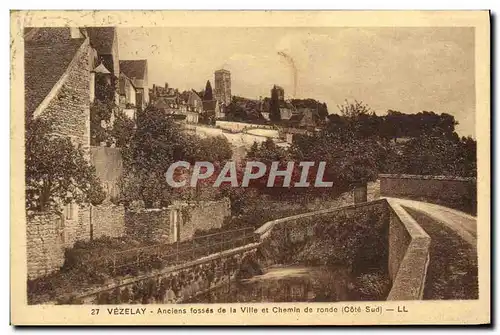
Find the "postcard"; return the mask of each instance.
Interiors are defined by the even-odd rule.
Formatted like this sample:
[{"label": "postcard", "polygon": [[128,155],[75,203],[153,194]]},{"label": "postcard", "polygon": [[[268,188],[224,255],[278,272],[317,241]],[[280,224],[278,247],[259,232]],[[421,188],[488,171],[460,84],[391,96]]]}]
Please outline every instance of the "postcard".
[{"label": "postcard", "polygon": [[15,325],[399,325],[490,324],[490,12],[479,11],[11,11],[11,323]]}]

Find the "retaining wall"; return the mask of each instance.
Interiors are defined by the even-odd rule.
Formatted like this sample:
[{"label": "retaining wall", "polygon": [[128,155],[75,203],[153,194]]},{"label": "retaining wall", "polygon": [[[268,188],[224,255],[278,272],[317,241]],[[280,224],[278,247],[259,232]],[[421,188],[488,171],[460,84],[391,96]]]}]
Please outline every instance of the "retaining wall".
[{"label": "retaining wall", "polygon": [[424,288],[429,260],[430,237],[408,213],[398,204],[390,200],[388,202],[390,210],[389,235],[389,244],[388,267],[389,276],[392,282],[392,288],[386,300],[421,300],[423,297]]},{"label": "retaining wall", "polygon": [[83,293],[57,297],[55,303],[62,304],[115,304],[138,303],[147,304],[156,303],[160,304],[167,303],[178,303],[183,302],[233,280],[239,269],[239,265],[244,258],[255,254],[258,243],[248,245],[214,254],[180,265],[167,268],[158,272],[130,278],[115,280],[105,285]]},{"label": "retaining wall", "polygon": [[28,278],[31,279],[46,275],[58,270],[64,264],[64,246],[62,238],[62,218],[60,214],[56,213],[28,213],[27,222],[27,268]]},{"label": "retaining wall", "polygon": [[120,237],[124,235],[125,231],[125,210],[123,206],[115,205],[111,203],[106,203],[91,208],[91,220],[93,232],[93,238],[97,238],[105,236],[114,237]]},{"label": "retaining wall", "polygon": [[476,214],[477,208],[477,187],[475,178],[467,178],[443,176],[431,176],[398,174],[379,174],[380,184],[380,192],[382,196],[406,198],[434,203],[458,209],[469,213]]}]

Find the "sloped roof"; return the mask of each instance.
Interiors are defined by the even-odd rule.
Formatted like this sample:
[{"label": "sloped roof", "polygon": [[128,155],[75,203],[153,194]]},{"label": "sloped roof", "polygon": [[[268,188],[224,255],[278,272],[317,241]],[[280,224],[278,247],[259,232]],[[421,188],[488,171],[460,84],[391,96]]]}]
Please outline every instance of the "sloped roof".
[{"label": "sloped roof", "polygon": [[[85,39],[67,39],[59,38],[57,43],[49,42],[45,39],[41,41],[37,39],[25,41],[25,111],[26,115],[30,117],[65,72],[79,48]],[[44,29],[42,34],[47,35],[54,33],[56,37],[61,33],[61,29],[57,29],[52,32],[48,29]]]},{"label": "sloped roof", "polygon": [[115,37],[116,31],[115,27],[89,27],[87,29],[89,36],[91,46],[100,54],[112,54],[113,45]]},{"label": "sloped roof", "polygon": [[199,93],[200,92],[198,92],[194,89],[190,90],[192,91],[188,91],[193,94],[197,97],[201,99],[202,99],[202,98]]},{"label": "sloped roof", "polygon": [[287,121],[292,122],[299,122],[303,119],[304,115],[305,114],[300,114],[296,113],[298,114],[293,114],[289,120]]},{"label": "sloped roof", "polygon": [[132,79],[134,78],[137,79],[144,80],[146,75],[147,64],[147,60],[123,60],[119,62],[120,70],[128,77]]},{"label": "sloped roof", "polygon": [[165,109],[174,108],[169,105],[173,105],[177,104],[177,102],[175,98],[173,99],[166,97],[161,97],[152,102],[152,104],[153,106],[158,109]]}]

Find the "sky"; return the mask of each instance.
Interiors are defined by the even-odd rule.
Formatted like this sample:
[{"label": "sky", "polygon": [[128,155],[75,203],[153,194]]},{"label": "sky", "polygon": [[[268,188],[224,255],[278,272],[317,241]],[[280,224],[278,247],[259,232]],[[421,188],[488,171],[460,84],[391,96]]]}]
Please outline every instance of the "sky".
[{"label": "sky", "polygon": [[400,27],[378,28],[344,28],[340,27],[302,28],[226,28],[220,27],[156,28],[118,28],[119,50],[120,59],[148,59],[149,86],[167,84],[180,90],[191,89],[202,90],[209,79],[214,88],[214,71],[223,68],[231,71],[232,94],[254,99],[269,96],[272,85],[276,84],[285,88],[285,98],[312,98],[328,104],[329,113],[338,113],[338,106],[346,101],[361,101],[369,105],[377,114],[382,115],[390,109],[408,113],[416,113],[424,110],[454,115],[458,122],[457,131],[461,136],[475,136],[474,29],[465,27],[421,28]]}]

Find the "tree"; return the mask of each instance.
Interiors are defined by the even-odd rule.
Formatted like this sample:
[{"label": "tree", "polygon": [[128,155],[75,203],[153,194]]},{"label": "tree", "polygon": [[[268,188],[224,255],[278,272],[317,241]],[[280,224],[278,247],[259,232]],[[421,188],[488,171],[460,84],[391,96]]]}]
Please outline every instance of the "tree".
[{"label": "tree", "polygon": [[91,145],[95,146],[99,146],[101,142],[110,143],[111,141],[111,127],[109,124],[114,108],[114,103],[106,103],[96,99],[90,108],[90,139]]},{"label": "tree", "polygon": [[275,85],[271,91],[270,110],[270,114],[269,116],[271,121],[274,122],[279,122],[281,119],[280,108],[280,104],[277,87]]},{"label": "tree", "polygon": [[121,111],[120,111],[115,114],[115,118],[112,130],[111,131],[111,135],[114,140],[117,147],[127,147],[129,146],[134,133],[135,123]]},{"label": "tree", "polygon": [[425,133],[417,137],[412,139],[405,143],[400,144],[388,160],[383,172],[396,173],[402,173],[422,175],[447,175],[452,176],[475,177],[477,168],[476,163],[476,141],[469,137],[459,138],[456,134],[452,137],[434,133]]},{"label": "tree", "polygon": [[346,99],[344,105],[338,105],[338,107],[341,113],[344,117],[348,119],[352,119],[356,120],[357,119],[362,115],[370,114],[372,111],[370,107],[362,102],[355,100],[354,102],[350,102]]},{"label": "tree", "polygon": [[[157,203],[168,204],[168,197],[164,196],[164,192],[169,190],[170,188],[166,182],[164,174],[170,165],[176,161],[183,160],[191,148],[186,142],[186,135],[182,133],[178,125],[161,111],[150,106],[141,113],[137,121],[137,128],[132,139],[129,147],[123,150],[123,154],[126,171],[129,180],[133,180],[138,186],[134,184],[132,196],[143,200],[146,207],[151,208]],[[123,190],[125,193],[130,192],[130,187]]]},{"label": "tree", "polygon": [[213,94],[211,84],[209,80],[208,80],[206,84],[205,91],[204,90],[203,100],[207,101],[208,100],[213,100]]},{"label": "tree", "polygon": [[[125,168],[125,174],[121,181],[122,201],[129,203],[134,200],[142,200],[147,208],[151,208],[155,206],[166,206],[174,199],[183,199],[197,196],[193,189],[189,189],[190,186],[174,189],[166,182],[165,173],[171,164],[177,161],[186,161],[193,164],[197,161],[208,161],[215,165],[216,169],[214,176],[216,176],[221,166],[232,157],[231,146],[224,136],[202,139],[198,137],[184,133],[177,124],[160,111],[152,107],[148,107],[141,115],[137,123],[137,128],[130,141],[130,145],[124,148],[123,153]],[[200,187],[213,181],[211,178],[201,181]],[[211,188],[209,193],[216,197],[220,193]]]},{"label": "tree", "polygon": [[26,126],[25,144],[26,194],[26,204],[28,209],[43,211],[58,207],[71,202],[99,204],[105,199],[105,194],[95,173],[95,169],[85,158],[83,151],[72,144],[69,138],[53,135],[47,121],[40,119],[31,119]]},{"label": "tree", "polygon": [[91,104],[90,115],[91,145],[100,145],[101,141],[110,145],[112,140],[111,133],[112,125],[110,124],[111,116],[115,113],[117,113],[117,107],[115,103],[115,95],[117,87],[118,79],[117,77],[104,74],[96,74],[95,101]]}]

